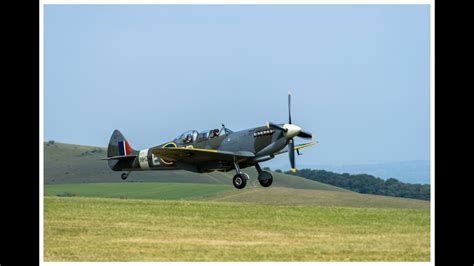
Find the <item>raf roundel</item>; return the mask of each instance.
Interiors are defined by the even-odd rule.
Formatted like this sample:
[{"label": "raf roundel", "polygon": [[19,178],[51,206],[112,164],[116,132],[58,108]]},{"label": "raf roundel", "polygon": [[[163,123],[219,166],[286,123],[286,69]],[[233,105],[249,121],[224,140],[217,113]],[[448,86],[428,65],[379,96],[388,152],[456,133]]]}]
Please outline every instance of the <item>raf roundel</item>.
[{"label": "raf roundel", "polygon": [[[165,143],[167,144],[163,145],[163,148],[172,147],[177,147],[177,146],[175,142],[168,142],[170,143]],[[167,165],[171,165],[175,163],[171,161],[166,161],[165,159],[161,158],[160,159],[163,163]]]}]

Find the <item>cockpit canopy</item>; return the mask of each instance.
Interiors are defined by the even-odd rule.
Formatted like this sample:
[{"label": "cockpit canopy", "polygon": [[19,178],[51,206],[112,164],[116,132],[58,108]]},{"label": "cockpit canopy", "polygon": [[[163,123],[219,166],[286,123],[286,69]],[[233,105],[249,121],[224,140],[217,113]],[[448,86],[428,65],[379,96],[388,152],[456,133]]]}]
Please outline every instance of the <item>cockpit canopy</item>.
[{"label": "cockpit canopy", "polygon": [[184,143],[191,143],[195,141],[196,141],[198,135],[198,131],[194,130],[190,130],[185,132],[175,139],[182,141]]},{"label": "cockpit canopy", "polygon": [[198,133],[198,131],[194,130],[190,130],[185,132],[175,139],[175,141],[179,141],[184,143],[185,144],[207,140],[211,138],[217,137],[224,134],[228,134],[234,132],[229,129],[223,126],[220,130],[218,129],[205,130]]}]

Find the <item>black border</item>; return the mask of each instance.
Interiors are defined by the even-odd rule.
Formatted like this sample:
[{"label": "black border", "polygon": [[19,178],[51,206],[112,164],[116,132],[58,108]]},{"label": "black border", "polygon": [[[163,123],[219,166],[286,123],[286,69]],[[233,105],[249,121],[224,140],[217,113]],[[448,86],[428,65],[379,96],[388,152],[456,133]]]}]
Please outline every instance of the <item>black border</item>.
[{"label": "black border", "polygon": [[5,5],[3,10],[6,16],[2,16],[3,21],[2,44],[7,45],[3,50],[3,54],[11,58],[7,61],[3,61],[3,82],[1,98],[2,102],[2,136],[3,142],[2,152],[1,199],[2,213],[0,220],[2,231],[0,237],[0,265],[40,265],[40,208],[39,195],[40,169],[39,164],[40,148],[39,97],[40,93],[39,86],[39,34],[40,2],[32,1],[27,4],[23,2],[13,2],[18,6]]},{"label": "black border", "polygon": [[435,22],[433,26],[435,30],[434,40],[435,52],[434,59],[430,64],[434,64],[435,108],[434,113],[435,117],[434,134],[435,147],[431,151],[435,156],[434,215],[434,244],[434,263],[440,265],[462,265],[458,261],[468,260],[467,265],[473,265],[472,236],[472,175],[471,171],[472,160],[470,144],[472,136],[471,123],[472,97],[467,96],[471,88],[469,79],[465,83],[463,78],[469,78],[473,75],[462,70],[471,72],[470,61],[467,55],[472,48],[466,46],[471,45],[466,34],[472,32],[469,22],[470,16],[462,13],[470,10],[458,5],[450,5],[437,0],[434,9]]}]

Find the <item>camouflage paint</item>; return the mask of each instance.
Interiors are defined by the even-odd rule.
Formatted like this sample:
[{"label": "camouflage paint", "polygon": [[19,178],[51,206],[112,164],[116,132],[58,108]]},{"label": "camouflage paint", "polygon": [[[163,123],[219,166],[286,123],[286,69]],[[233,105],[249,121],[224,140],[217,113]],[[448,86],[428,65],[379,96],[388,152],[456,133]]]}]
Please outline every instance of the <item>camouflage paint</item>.
[{"label": "camouflage paint", "polygon": [[[281,130],[262,126],[229,133],[225,133],[213,138],[201,138],[189,143],[184,143],[183,139],[177,138],[163,144],[143,150],[137,151],[131,148],[131,157],[112,159],[108,159],[109,167],[115,171],[122,171],[163,170],[175,170],[179,169],[197,172],[224,171],[228,171],[234,169],[233,161],[211,161],[192,165],[188,163],[176,162],[154,155],[152,151],[166,147],[191,147],[195,149],[201,149],[231,152],[240,152],[244,151],[253,153],[256,156],[243,161],[239,161],[240,168],[245,168],[257,164],[260,158],[266,160],[273,158],[273,155],[285,148],[287,144],[287,140]],[[107,157],[119,156],[119,142],[126,141],[125,137],[116,129],[112,135],[108,147]]]}]

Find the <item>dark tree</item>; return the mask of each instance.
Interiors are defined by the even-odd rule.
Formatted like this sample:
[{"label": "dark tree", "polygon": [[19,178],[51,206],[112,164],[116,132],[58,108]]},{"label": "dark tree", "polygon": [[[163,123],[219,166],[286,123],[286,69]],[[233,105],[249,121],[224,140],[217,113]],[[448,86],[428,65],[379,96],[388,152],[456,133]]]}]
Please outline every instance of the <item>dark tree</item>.
[{"label": "dark tree", "polygon": [[287,174],[300,176],[312,180],[332,185],[350,190],[361,193],[368,194],[385,195],[389,196],[411,198],[425,200],[430,200],[430,184],[414,184],[404,183],[394,178],[390,178],[386,180],[367,174],[357,174],[353,175],[346,173],[340,174],[322,170],[302,169],[295,173],[290,171],[284,172]]}]

